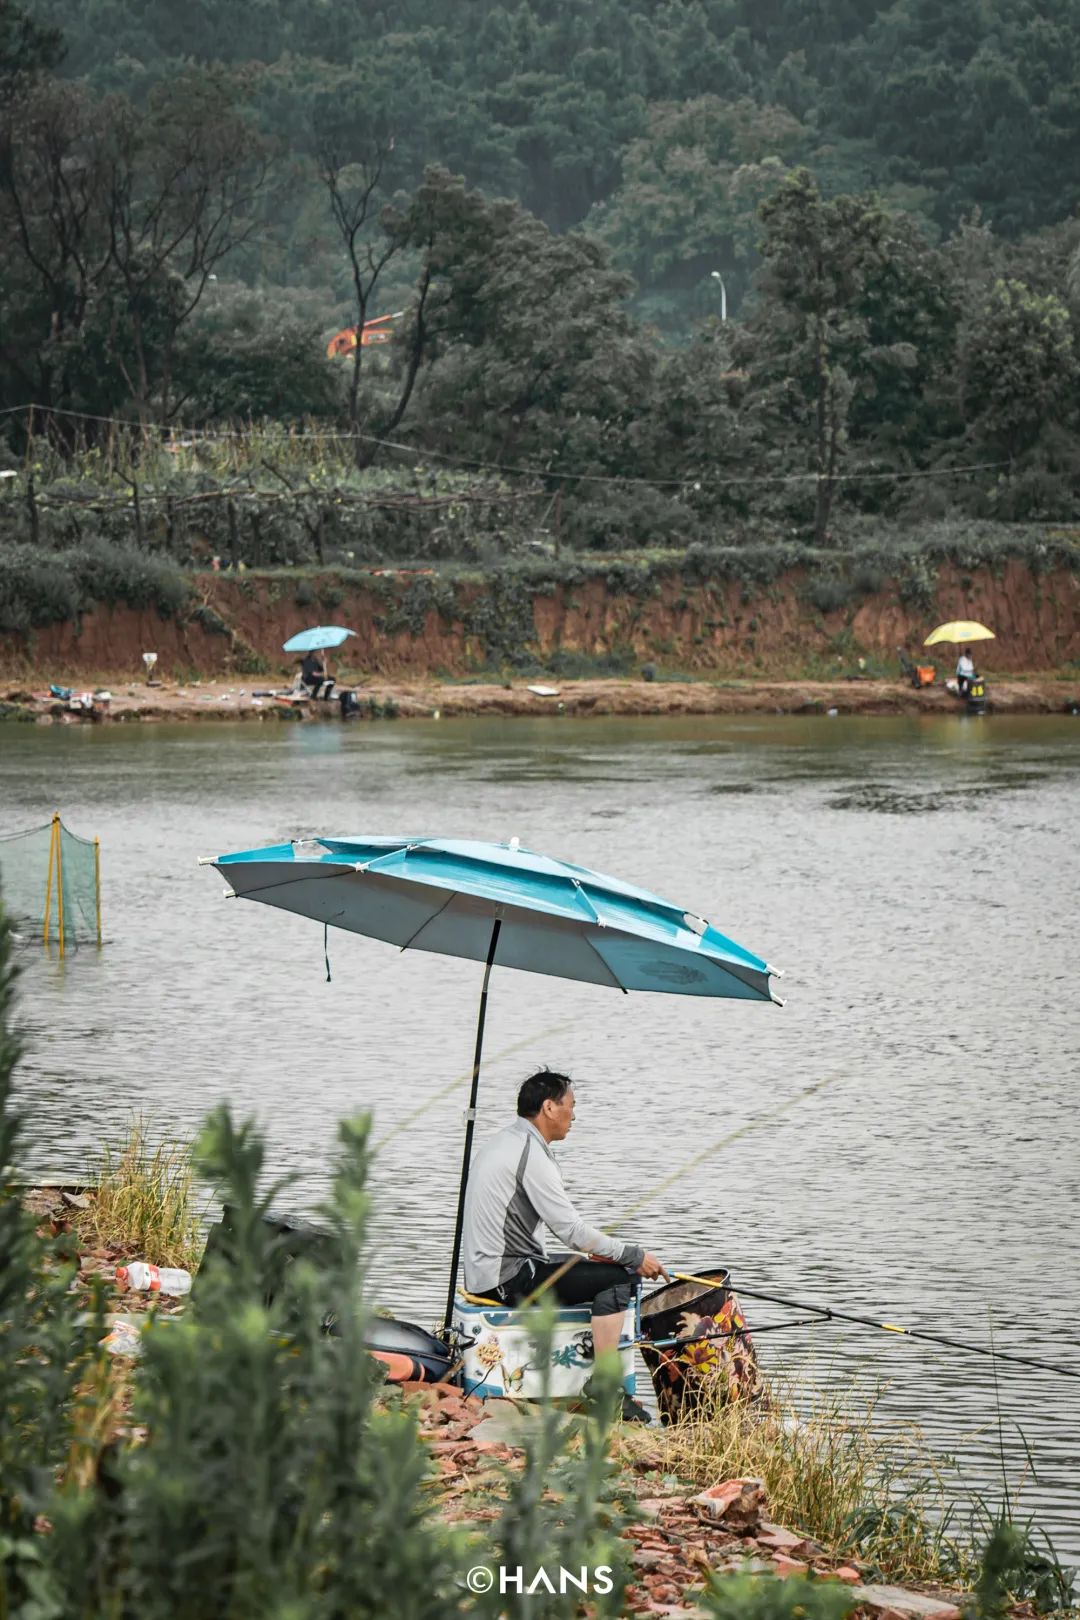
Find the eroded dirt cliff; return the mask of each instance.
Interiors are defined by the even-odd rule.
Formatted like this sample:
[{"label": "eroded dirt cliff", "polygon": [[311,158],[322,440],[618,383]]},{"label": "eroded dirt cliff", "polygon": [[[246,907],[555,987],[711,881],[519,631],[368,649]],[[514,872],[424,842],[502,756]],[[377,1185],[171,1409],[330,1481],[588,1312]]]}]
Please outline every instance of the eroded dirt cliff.
[{"label": "eroded dirt cliff", "polygon": [[[914,602],[891,582],[825,610],[800,571],[789,572],[760,588],[733,580],[691,584],[678,576],[636,576],[630,589],[619,574],[533,587],[521,577],[448,577],[426,572],[373,571],[369,580],[344,584],[332,576],[196,575],[190,609],[183,617],[161,618],[156,611],[99,605],[76,621],[45,626],[27,635],[0,635],[0,675],[70,682],[142,674],[142,652],[158,653],[158,673],[184,678],[291,674],[296,662],[281,647],[294,632],[316,623],[339,623],[357,632],[335,658],[342,673],[404,678],[466,675],[481,669],[548,667],[567,677],[633,672],[644,663],[669,671],[763,678],[830,676],[857,669],[860,658],[880,673],[895,666],[897,646],[917,653],[932,626],[953,618],[974,618],[994,628],[998,638],[979,647],[979,664],[987,672],[1059,670],[1080,659],[1080,575],[1063,568],[1037,575],[1014,559],[999,569],[964,573],[948,564],[939,569],[932,594]],[[956,650],[938,648],[938,667],[951,666]]]}]

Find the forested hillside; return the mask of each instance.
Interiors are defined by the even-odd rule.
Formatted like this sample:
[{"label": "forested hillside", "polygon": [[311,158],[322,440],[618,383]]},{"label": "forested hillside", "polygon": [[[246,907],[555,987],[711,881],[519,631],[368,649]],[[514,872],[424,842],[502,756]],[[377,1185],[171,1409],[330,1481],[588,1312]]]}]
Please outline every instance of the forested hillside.
[{"label": "forested hillside", "polygon": [[[818,543],[879,518],[1070,519],[1080,461],[1080,224],[1080,0],[663,0],[403,0],[391,7],[360,0],[5,0],[0,15],[0,222],[7,250],[0,273],[0,400],[14,457],[40,432],[63,449],[92,451],[117,419],[155,429],[217,430],[242,420],[315,421],[346,435],[354,474],[417,455],[541,491],[548,530],[587,547],[736,539],[740,531],[800,533]],[[325,345],[336,328],[397,312],[390,342],[328,360]]]}]

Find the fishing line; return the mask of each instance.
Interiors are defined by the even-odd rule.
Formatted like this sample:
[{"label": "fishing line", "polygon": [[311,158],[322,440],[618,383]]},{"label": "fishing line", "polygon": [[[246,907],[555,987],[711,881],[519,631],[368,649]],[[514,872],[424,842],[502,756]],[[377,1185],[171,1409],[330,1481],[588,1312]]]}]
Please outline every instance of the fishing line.
[{"label": "fishing line", "polygon": [[[695,1155],[691,1159],[650,1188],[614,1222],[602,1229],[610,1235],[614,1228],[621,1225],[639,1211],[652,1199],[712,1155],[745,1136],[760,1126],[785,1113],[802,1101],[824,1090],[847,1076],[845,1071],[840,1071],[805,1087],[766,1113],[755,1116],[733,1131],[722,1136]],[[538,1300],[581,1259],[587,1257],[580,1255],[571,1255],[546,1279],[514,1308],[524,1308]],[[710,1286],[716,1287],[715,1279]]]},{"label": "fishing line", "polygon": [[782,1115],[802,1101],[824,1090],[848,1075],[842,1070],[807,1086],[764,1114],[757,1115],[733,1131],[721,1137],[703,1149],[684,1164],[648,1189],[639,1200],[628,1208],[614,1225],[620,1225],[636,1214],[649,1202],[712,1155],[724,1149],[761,1126]]},{"label": "fishing line", "polygon": [[[443,1087],[426,1097],[415,1109],[396,1124],[373,1144],[374,1150],[380,1150],[397,1135],[424,1114],[432,1104],[441,1100],[458,1087],[471,1082],[472,1066],[468,1071],[464,1071],[455,1076]],[[529,1034],[518,1041],[497,1051],[485,1061],[485,1066],[508,1057],[532,1043],[566,1031],[578,1021],[574,1018]]]}]

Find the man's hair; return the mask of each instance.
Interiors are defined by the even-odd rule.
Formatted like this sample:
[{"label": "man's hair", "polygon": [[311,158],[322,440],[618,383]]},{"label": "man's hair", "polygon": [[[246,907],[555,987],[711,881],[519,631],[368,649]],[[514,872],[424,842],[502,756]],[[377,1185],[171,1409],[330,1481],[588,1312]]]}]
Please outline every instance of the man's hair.
[{"label": "man's hair", "polygon": [[543,1068],[525,1080],[519,1090],[517,1102],[517,1116],[530,1119],[538,1115],[545,1100],[561,1101],[572,1082],[568,1076]]}]

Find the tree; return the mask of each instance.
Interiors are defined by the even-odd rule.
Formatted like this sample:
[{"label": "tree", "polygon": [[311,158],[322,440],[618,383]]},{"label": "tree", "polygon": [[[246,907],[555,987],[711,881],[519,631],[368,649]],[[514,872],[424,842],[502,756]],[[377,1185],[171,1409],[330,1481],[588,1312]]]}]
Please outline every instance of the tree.
[{"label": "tree", "polygon": [[648,132],[626,147],[621,185],[612,198],[595,209],[587,221],[611,247],[618,261],[648,287],[664,286],[687,290],[720,267],[736,286],[756,256],[759,204],[782,180],[791,154],[806,141],[806,133],[795,119],[778,107],[760,107],[750,100],[727,102],[714,95],[681,104],[656,104],[650,109]]},{"label": "tree", "polygon": [[175,358],[174,383],[177,396],[183,398],[185,420],[192,422],[338,417],[341,406],[340,373],[324,354],[319,322],[295,295],[281,290],[252,291],[241,284],[218,282],[212,287],[180,337]]},{"label": "tree", "polygon": [[155,408],[160,422],[168,422],[183,403],[171,394],[177,337],[198,306],[217,267],[253,233],[258,223],[256,206],[268,178],[269,149],[236,105],[232,82],[220,72],[191,71],[153,91],[144,109],[120,99],[109,102],[106,210],[110,263],[122,296],[115,302],[111,350],[131,391],[141,421],[147,422]]},{"label": "tree", "polygon": [[7,249],[0,287],[4,316],[0,351],[16,396],[49,406],[70,404],[81,361],[80,344],[88,311],[109,265],[109,245],[104,219],[107,178],[105,121],[100,106],[84,88],[43,77],[8,81],[0,92],[0,226]]},{"label": "tree", "polygon": [[13,0],[0,0],[0,81],[16,75],[31,74],[54,70],[64,55],[63,39],[59,29],[41,25]]},{"label": "tree", "polygon": [[313,136],[316,168],[349,268],[353,298],[353,314],[357,338],[352,353],[347,407],[358,468],[371,462],[376,447],[364,430],[368,425],[368,402],[360,389],[366,352],[359,338],[370,312],[384,271],[404,244],[400,233],[381,231],[379,221],[388,200],[383,181],[394,151],[395,136],[384,113],[369,98],[369,86],[356,79],[349,84],[336,83],[315,107]]},{"label": "tree", "polygon": [[775,446],[789,470],[801,463],[813,476],[813,529],[816,544],[826,543],[839,475],[858,416],[857,402],[882,395],[904,396],[904,379],[919,367],[918,328],[914,320],[896,320],[897,278],[892,258],[904,245],[895,220],[875,199],[842,196],[826,202],[807,170],[797,171],[762,208],[764,265],[757,279],[757,298],[747,329],[736,348],[736,357],[749,368],[751,404],[776,429]]},{"label": "tree", "polygon": [[172,389],[177,340],[221,263],[256,228],[254,206],[267,177],[268,151],[234,103],[230,82],[219,74],[191,71],[156,90],[138,107],[120,95],[98,100],[83,86],[43,77],[13,81],[0,98],[0,223],[9,251],[0,283],[4,356],[19,396],[58,410],[85,409],[105,414],[132,400],[141,421],[172,419],[181,404]]},{"label": "tree", "polygon": [[1078,460],[1075,435],[1080,407],[1080,364],[1070,311],[1054,294],[1038,295],[1020,280],[997,280],[966,318],[960,331],[957,352],[957,391],[969,434],[979,453],[1019,465],[1039,454],[1059,462],[1068,432],[1071,436],[1068,471],[1075,477]]},{"label": "tree", "polygon": [[513,201],[487,199],[444,171],[431,169],[414,203],[413,219],[425,221],[424,265],[429,278],[425,332],[432,363],[424,377],[424,423],[439,439],[492,462],[549,467],[557,471],[600,469],[622,458],[624,425],[634,413],[651,365],[649,345],[634,327],[625,307],[633,282],[611,267],[602,245],[580,233],[559,236]]}]

